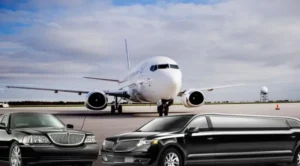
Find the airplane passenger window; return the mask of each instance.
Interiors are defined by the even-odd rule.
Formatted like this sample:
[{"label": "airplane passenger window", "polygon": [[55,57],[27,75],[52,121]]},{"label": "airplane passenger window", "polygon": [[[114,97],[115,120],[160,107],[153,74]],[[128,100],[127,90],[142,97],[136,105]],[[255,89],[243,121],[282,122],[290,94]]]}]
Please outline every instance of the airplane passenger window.
[{"label": "airplane passenger window", "polygon": [[158,65],[158,69],[164,69],[169,68],[169,64],[160,64],[162,65]]},{"label": "airplane passenger window", "polygon": [[170,68],[177,69],[179,69],[178,65],[170,64]]}]

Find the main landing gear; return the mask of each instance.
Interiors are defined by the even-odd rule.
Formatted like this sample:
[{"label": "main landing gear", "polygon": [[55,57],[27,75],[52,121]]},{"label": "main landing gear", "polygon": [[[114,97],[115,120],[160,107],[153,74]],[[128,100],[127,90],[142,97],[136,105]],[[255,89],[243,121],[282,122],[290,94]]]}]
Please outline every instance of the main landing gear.
[{"label": "main landing gear", "polygon": [[120,102],[122,99],[119,100],[119,102],[117,97],[115,97],[115,101],[112,103],[111,108],[111,113],[112,115],[116,113],[117,110],[118,114],[122,114],[122,104],[121,106]]},{"label": "main landing gear", "polygon": [[159,103],[158,101],[157,110],[159,114],[159,116],[164,116],[162,115],[167,116],[168,116],[169,110],[169,106],[170,106],[173,104],[173,100],[161,100]]}]

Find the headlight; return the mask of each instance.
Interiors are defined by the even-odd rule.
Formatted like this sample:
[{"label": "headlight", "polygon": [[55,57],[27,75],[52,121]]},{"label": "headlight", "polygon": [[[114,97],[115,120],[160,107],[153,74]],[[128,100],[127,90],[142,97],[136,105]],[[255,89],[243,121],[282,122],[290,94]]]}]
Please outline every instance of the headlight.
[{"label": "headlight", "polygon": [[159,141],[157,140],[148,140],[142,139],[142,141],[141,139],[137,145],[137,147],[141,147],[140,146],[153,144],[154,145],[158,144]]},{"label": "headlight", "polygon": [[106,150],[112,150],[114,145],[114,142],[105,140],[104,141],[102,145],[103,149]]},{"label": "headlight", "polygon": [[90,135],[88,136],[86,136],[85,141],[84,143],[87,144],[92,144],[97,143],[96,138],[96,137],[92,135],[93,136]]},{"label": "headlight", "polygon": [[28,135],[30,136],[25,136],[23,139],[23,143],[26,144],[51,144],[50,140],[45,136],[35,135]]}]

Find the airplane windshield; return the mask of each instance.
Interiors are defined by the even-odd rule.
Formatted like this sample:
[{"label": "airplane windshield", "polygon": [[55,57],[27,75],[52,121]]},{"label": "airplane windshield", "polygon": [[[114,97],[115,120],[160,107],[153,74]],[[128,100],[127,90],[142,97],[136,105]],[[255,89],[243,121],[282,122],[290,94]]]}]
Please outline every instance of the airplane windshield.
[{"label": "airplane windshield", "polygon": [[150,71],[154,71],[153,72],[157,70],[158,69],[169,69],[167,68],[175,69],[179,69],[179,66],[175,64],[161,64],[157,65],[153,65],[150,67]]},{"label": "airplane windshield", "polygon": [[164,69],[169,68],[169,64],[160,64],[159,66],[158,64],[158,69]]}]

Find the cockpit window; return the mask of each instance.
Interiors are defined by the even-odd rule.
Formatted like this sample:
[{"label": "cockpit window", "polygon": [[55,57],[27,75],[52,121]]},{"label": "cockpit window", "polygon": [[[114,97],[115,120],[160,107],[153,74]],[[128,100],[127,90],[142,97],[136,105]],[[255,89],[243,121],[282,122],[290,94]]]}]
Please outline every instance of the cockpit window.
[{"label": "cockpit window", "polygon": [[154,72],[155,71],[157,70],[157,65],[152,65],[150,68],[150,70]]},{"label": "cockpit window", "polygon": [[158,69],[164,69],[169,68],[169,64],[160,64],[159,66],[158,64]]},{"label": "cockpit window", "polygon": [[154,72],[155,71],[158,69],[166,69],[170,68],[175,69],[179,69],[178,65],[172,64],[160,64],[158,65],[153,65],[150,67],[150,71]]},{"label": "cockpit window", "polygon": [[170,64],[170,68],[177,69],[179,69],[179,66],[174,64]]}]

